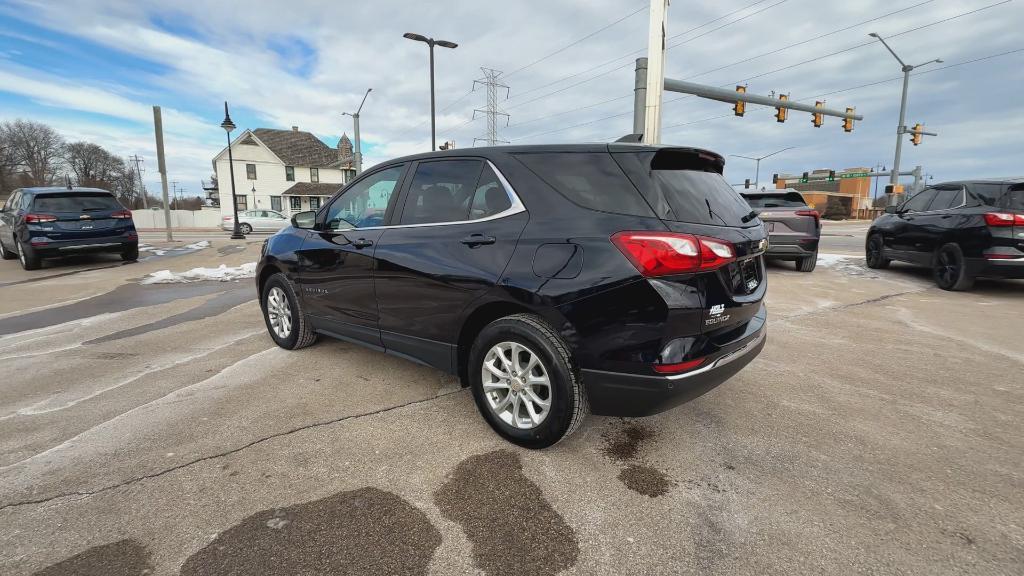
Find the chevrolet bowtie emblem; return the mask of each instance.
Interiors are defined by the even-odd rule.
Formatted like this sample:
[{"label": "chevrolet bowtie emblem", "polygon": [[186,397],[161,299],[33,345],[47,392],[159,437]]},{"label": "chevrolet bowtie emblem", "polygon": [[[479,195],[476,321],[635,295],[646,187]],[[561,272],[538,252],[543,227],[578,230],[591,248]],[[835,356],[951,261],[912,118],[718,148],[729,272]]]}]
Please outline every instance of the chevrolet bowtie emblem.
[{"label": "chevrolet bowtie emblem", "polygon": [[768,241],[767,239],[763,239],[759,242],[758,247],[758,251],[761,252],[766,250],[768,246]]},{"label": "chevrolet bowtie emblem", "polygon": [[80,219],[91,219],[91,216],[84,214],[80,216]]}]

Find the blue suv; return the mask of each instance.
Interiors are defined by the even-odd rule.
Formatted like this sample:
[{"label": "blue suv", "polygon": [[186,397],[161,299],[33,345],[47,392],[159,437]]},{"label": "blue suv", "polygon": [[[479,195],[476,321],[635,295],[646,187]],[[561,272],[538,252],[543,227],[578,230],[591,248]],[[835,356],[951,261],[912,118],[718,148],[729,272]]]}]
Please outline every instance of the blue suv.
[{"label": "blue suv", "polygon": [[25,270],[39,269],[42,258],[52,258],[92,252],[104,252],[119,253],[125,261],[138,260],[138,237],[130,211],[124,208],[110,192],[94,188],[35,187],[16,189],[0,210],[0,255],[5,259],[18,259]]}]

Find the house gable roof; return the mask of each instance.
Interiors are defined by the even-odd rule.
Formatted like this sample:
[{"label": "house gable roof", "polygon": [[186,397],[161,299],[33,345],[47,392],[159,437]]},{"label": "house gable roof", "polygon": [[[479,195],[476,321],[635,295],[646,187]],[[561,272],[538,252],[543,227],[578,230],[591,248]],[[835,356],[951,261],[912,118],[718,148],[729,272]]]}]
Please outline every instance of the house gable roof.
[{"label": "house gable roof", "polygon": [[339,158],[337,151],[329,147],[312,133],[294,130],[282,130],[263,128],[251,130],[258,140],[268,148],[287,165],[296,166],[321,167],[328,167],[338,162]]},{"label": "house gable roof", "polygon": [[332,196],[345,185],[337,183],[322,183],[298,182],[282,193],[282,195],[295,196]]}]

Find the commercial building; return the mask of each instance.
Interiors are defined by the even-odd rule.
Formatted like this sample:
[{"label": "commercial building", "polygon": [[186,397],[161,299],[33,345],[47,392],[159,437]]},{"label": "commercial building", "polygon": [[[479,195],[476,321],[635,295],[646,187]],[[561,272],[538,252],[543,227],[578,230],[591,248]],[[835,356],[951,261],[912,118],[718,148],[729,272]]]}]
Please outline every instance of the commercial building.
[{"label": "commercial building", "polygon": [[791,188],[801,192],[808,204],[827,217],[852,218],[860,217],[872,209],[873,180],[870,168],[856,167],[839,171],[828,169],[819,169],[799,175],[787,174],[779,174],[776,180],[776,188],[781,189]]}]

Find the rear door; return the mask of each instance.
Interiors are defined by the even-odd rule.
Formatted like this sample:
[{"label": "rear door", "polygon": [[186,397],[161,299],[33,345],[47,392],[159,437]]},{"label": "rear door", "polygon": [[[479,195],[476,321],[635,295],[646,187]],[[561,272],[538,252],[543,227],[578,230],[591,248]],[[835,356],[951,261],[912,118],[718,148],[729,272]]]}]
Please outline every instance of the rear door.
[{"label": "rear door", "polygon": [[44,232],[51,241],[63,241],[86,240],[120,235],[127,231],[132,219],[124,217],[125,209],[110,193],[69,191],[65,193],[41,194],[36,195],[29,209],[32,214],[56,217],[56,221],[39,224],[37,230]]},{"label": "rear door", "polygon": [[452,370],[460,322],[466,307],[496,284],[510,259],[529,216],[510,187],[489,162],[476,158],[419,161],[411,170],[408,184],[392,226],[387,226],[374,254],[378,264],[375,282],[380,315],[381,338],[386,349],[423,360],[440,369]]},{"label": "rear door", "polygon": [[963,187],[959,185],[940,185],[935,187],[936,192],[926,210],[916,213],[913,220],[913,225],[908,228],[908,243],[914,251],[919,261],[929,261],[936,249],[949,240],[951,231],[960,225],[963,216],[952,210],[963,205],[965,200]]}]

